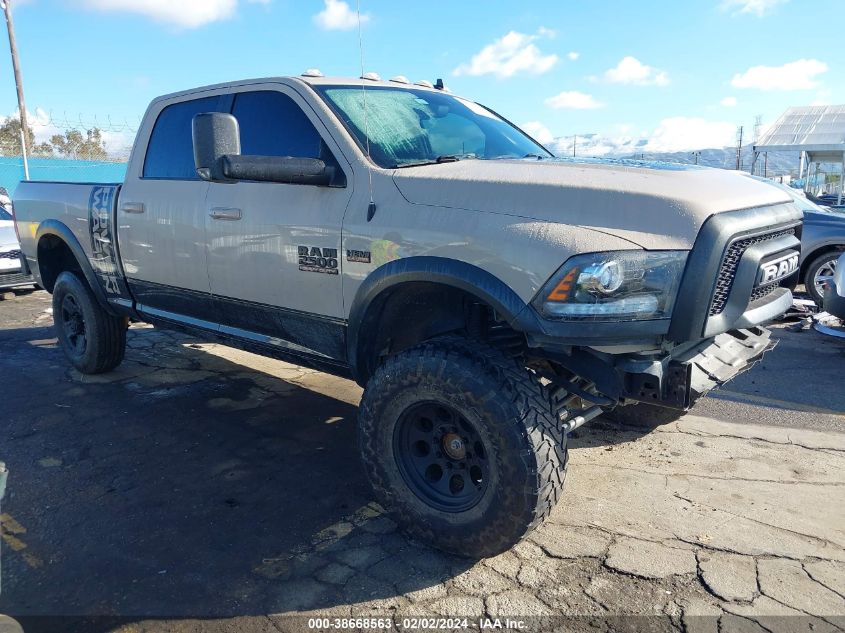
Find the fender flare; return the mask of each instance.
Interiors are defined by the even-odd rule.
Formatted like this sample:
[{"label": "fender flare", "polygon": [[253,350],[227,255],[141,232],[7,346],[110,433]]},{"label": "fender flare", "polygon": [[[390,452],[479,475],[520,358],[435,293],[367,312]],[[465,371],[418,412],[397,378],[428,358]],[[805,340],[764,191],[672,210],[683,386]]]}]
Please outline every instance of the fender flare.
[{"label": "fender flare", "polygon": [[432,256],[413,256],[389,262],[376,269],[366,278],[357,291],[350,310],[347,337],[347,356],[354,378],[361,384],[368,372],[365,361],[361,356],[362,345],[366,339],[367,322],[373,318],[369,313],[371,308],[378,308],[381,301],[386,298],[393,289],[408,282],[425,282],[444,285],[467,292],[490,306],[517,331],[529,331],[538,329],[536,323],[537,318],[522,299],[506,284],[496,276],[474,265],[462,261]]},{"label": "fender flare", "polygon": [[[86,280],[101,307],[111,315],[118,316],[108,302],[95,274],[92,266],[83,248],[76,237],[67,225],[55,219],[47,219],[40,224],[37,230],[35,239],[36,249],[36,261],[38,255],[37,251],[41,238],[48,235],[56,237],[63,241],[69,248],[77,261]],[[39,279],[41,277],[39,264]]]}]

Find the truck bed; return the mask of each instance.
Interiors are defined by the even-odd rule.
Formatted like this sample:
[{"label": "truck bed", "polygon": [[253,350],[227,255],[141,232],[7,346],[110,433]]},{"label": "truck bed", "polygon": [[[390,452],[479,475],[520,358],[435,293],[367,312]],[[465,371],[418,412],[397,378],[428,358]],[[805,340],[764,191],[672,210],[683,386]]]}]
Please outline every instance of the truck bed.
[{"label": "truck bed", "polygon": [[91,263],[98,287],[109,301],[120,303],[129,298],[117,251],[116,237],[114,233],[117,200],[121,183],[82,183],[35,181],[24,181],[19,184],[14,195],[14,208],[23,254],[38,283],[49,289],[50,281],[41,278],[46,274],[38,268],[38,244],[42,237],[52,235],[62,239],[78,258],[82,257]]}]

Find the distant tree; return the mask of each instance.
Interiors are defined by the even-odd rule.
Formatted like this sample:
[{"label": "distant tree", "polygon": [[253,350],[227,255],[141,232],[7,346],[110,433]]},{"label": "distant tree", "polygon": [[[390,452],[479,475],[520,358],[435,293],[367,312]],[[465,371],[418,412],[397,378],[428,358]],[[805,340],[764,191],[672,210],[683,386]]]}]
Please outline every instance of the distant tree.
[{"label": "distant tree", "polygon": [[66,158],[88,160],[105,160],[108,156],[101,132],[97,127],[84,132],[76,129],[67,130],[64,134],[56,134],[51,137],[50,142],[58,154]]},{"label": "distant tree", "polygon": [[[5,156],[21,156],[21,126],[20,119],[15,117],[8,117],[0,126],[0,155]],[[53,156],[53,147],[48,143],[36,143],[34,133],[29,125],[26,131],[27,148],[30,155],[37,156]]]}]

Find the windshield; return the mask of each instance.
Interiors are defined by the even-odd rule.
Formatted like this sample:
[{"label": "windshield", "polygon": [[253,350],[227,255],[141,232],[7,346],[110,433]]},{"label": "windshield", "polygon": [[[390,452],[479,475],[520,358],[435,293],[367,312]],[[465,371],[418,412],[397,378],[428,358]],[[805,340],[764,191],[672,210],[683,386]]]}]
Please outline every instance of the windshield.
[{"label": "windshield", "polygon": [[11,214],[2,207],[0,207],[0,221],[5,221],[3,220],[9,221],[13,220],[13,218]]},{"label": "windshield", "polygon": [[[381,167],[391,168],[470,158],[486,159],[509,158],[548,158],[553,156],[517,128],[487,109],[473,102],[444,93],[397,87],[367,87],[365,93],[360,87],[346,86],[321,86],[316,89],[340,118],[365,152],[368,144],[371,159]],[[363,132],[368,129],[369,140]],[[366,98],[366,113],[363,107]]]}]

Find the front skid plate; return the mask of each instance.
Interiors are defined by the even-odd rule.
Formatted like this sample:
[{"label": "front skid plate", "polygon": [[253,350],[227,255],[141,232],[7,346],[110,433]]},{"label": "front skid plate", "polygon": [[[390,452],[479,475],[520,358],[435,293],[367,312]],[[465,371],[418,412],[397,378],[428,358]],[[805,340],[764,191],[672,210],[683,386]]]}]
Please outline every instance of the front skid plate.
[{"label": "front skid plate", "polygon": [[774,347],[770,332],[761,326],[747,329],[734,330],[703,341],[675,357],[669,357],[644,372],[626,372],[623,377],[625,400],[642,402],[682,410],[688,410],[698,398],[752,366],[768,350]]},{"label": "front skid plate", "polygon": [[771,340],[771,332],[764,328],[756,327],[722,333],[687,352],[673,361],[671,366],[677,363],[688,366],[688,389],[689,402],[685,408],[689,407],[700,397],[716,387],[725,383],[760,360],[765,352],[775,347],[776,341]]}]

